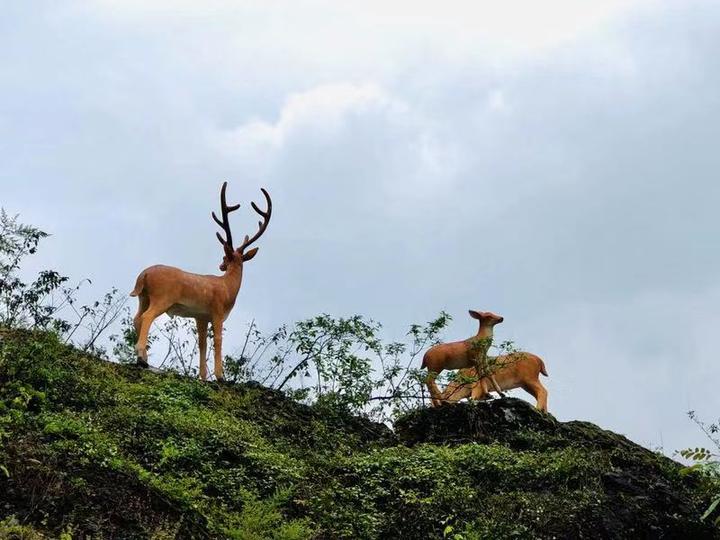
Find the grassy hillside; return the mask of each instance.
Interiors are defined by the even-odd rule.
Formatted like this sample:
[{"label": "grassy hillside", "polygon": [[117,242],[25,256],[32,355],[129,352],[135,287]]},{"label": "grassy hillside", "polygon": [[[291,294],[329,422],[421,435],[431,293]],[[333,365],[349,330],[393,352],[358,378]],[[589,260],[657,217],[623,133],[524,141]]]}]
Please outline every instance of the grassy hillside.
[{"label": "grassy hillside", "polygon": [[716,530],[698,520],[715,487],[695,475],[682,475],[678,464],[586,422],[560,423],[516,399],[418,410],[399,420],[394,431],[366,420],[295,403],[277,392],[250,385],[224,386],[102,362],[61,344],[50,334],[19,332],[0,332],[0,538],[227,538],[250,539],[351,538],[720,538]]}]

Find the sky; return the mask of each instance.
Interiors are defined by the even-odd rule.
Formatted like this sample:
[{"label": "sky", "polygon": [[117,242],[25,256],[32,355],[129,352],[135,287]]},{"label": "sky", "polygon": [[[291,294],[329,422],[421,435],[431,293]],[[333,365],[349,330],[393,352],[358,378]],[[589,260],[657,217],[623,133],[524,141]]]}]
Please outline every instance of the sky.
[{"label": "sky", "polygon": [[562,420],[585,419],[667,453],[707,442],[685,414],[692,409],[709,422],[720,415],[720,359],[715,341],[720,327],[719,171],[720,89],[720,4],[693,0],[528,1],[362,2],[51,0],[7,3],[0,18],[0,206],[51,234],[25,271],[54,267],[75,280],[93,279],[81,294],[94,299],[113,286],[129,292],[142,268],[161,262],[199,273],[215,273],[222,256],[209,211],[217,209],[220,184],[229,181],[228,198],[244,205],[232,218],[236,238],[255,229],[250,199],[262,203],[260,186],[269,189],[275,209],[257,257],[246,265],[243,286],[225,332],[225,350],[237,349],[250,319],[266,330],[321,313],[343,316],[359,313],[383,323],[387,339],[402,339],[410,324],[431,320],[443,309],[455,317],[444,338],[464,339],[477,330],[466,310],[493,311],[506,317],[495,336],[543,357],[548,368],[549,410]]}]

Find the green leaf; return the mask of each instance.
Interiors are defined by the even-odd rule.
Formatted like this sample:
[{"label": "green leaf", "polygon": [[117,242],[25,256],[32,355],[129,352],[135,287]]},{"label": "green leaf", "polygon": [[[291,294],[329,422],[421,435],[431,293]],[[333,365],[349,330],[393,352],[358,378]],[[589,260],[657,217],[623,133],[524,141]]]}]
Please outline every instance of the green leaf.
[{"label": "green leaf", "polygon": [[699,463],[695,463],[695,464],[688,466],[685,467],[680,470],[680,475],[683,476],[687,475],[697,470],[702,470],[703,466],[703,464]]},{"label": "green leaf", "polygon": [[717,507],[720,503],[720,496],[714,500],[705,512],[701,517],[701,521],[704,521]]}]

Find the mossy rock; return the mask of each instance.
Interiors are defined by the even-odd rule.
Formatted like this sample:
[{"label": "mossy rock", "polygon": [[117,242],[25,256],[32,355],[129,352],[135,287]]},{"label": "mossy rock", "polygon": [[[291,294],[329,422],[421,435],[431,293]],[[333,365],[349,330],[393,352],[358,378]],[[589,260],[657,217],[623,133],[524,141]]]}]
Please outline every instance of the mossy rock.
[{"label": "mossy rock", "polygon": [[580,421],[560,422],[550,415],[539,411],[523,400],[512,398],[506,398],[480,402],[449,404],[440,407],[419,409],[399,419],[394,426],[400,441],[410,446],[430,443],[450,445],[485,444],[499,444],[519,452],[552,454],[564,450],[575,449],[580,455],[596,459],[590,487],[601,504],[577,519],[585,520],[576,531],[554,531],[554,537],[615,538],[717,538],[719,531],[697,520],[698,494],[702,481],[696,477],[682,474],[683,468],[679,463],[634,443],[623,436],[603,429],[591,423]]},{"label": "mossy rock", "polygon": [[513,447],[520,449],[532,446],[533,440],[526,438],[529,433],[556,433],[560,428],[560,424],[551,415],[542,413],[522,400],[514,398],[507,398],[471,403],[460,403],[446,404],[440,407],[417,409],[396,420],[394,427],[400,441],[410,446],[420,443],[461,444],[474,442],[487,443],[498,441],[512,443]]}]

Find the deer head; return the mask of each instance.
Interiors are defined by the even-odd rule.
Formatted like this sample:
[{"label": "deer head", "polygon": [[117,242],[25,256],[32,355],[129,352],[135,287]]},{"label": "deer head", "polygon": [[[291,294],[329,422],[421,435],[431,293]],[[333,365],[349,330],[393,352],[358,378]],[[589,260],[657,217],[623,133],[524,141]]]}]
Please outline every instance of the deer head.
[{"label": "deer head", "polygon": [[478,320],[481,327],[492,327],[504,321],[504,318],[491,312],[480,312],[472,310],[468,310],[471,317]]},{"label": "deer head", "polygon": [[260,238],[265,231],[271,218],[272,210],[272,201],[267,191],[263,187],[261,190],[267,202],[267,208],[264,212],[252,201],[251,206],[262,218],[258,223],[258,231],[251,237],[246,235],[241,245],[237,249],[233,248],[232,234],[229,222],[229,213],[238,209],[240,206],[239,204],[228,206],[226,202],[226,192],[227,182],[224,182],[221,189],[221,212],[222,220],[218,218],[214,212],[211,213],[214,220],[223,230],[225,234],[225,238],[218,232],[215,234],[222,245],[224,250],[224,255],[223,260],[220,266],[220,271],[227,271],[230,267],[235,266],[242,267],[243,262],[251,260],[256,255],[259,248],[256,247],[249,250],[246,249]]}]

